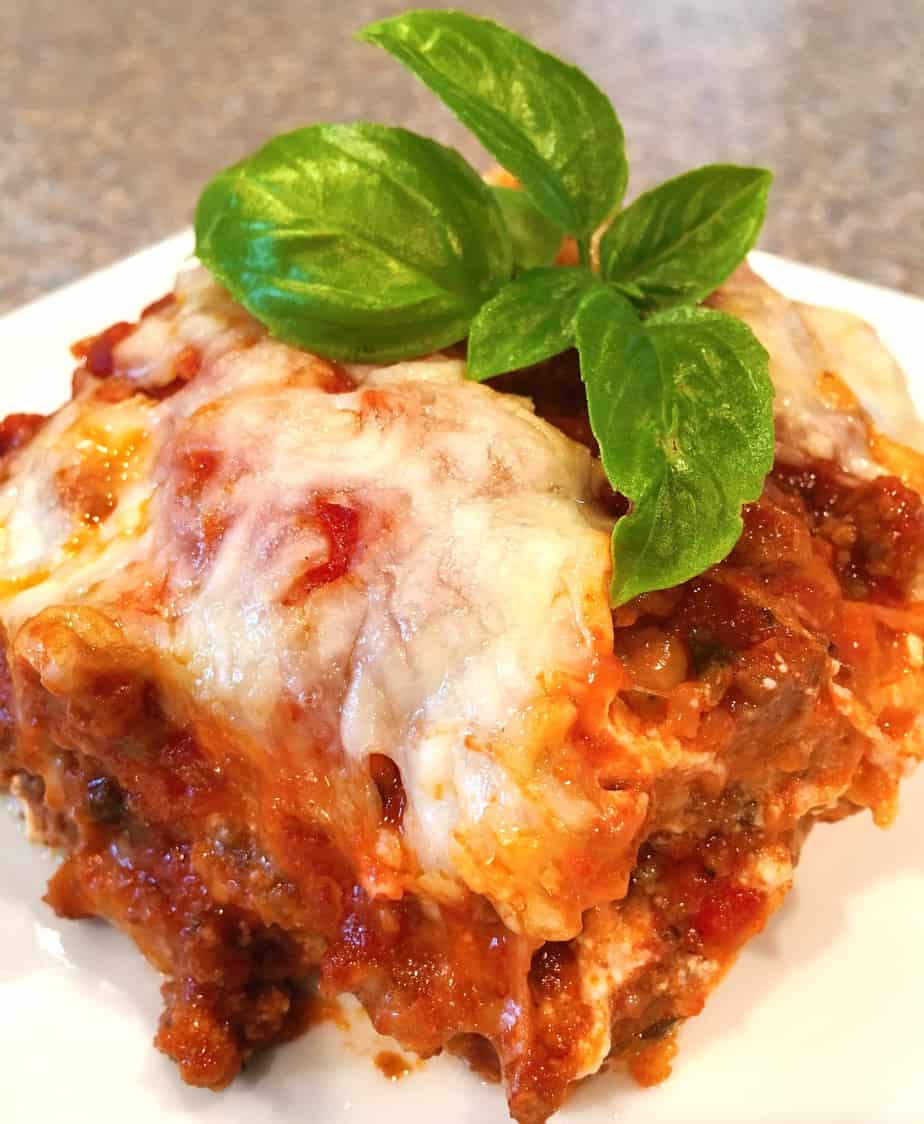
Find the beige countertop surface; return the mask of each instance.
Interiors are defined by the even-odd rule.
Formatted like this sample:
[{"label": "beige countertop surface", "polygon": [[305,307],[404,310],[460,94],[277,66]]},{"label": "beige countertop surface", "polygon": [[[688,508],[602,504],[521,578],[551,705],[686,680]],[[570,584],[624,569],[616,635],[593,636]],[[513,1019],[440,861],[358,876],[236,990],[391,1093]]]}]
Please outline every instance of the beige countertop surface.
[{"label": "beige countertop surface", "polygon": [[[319,120],[374,119],[427,132],[485,163],[483,155],[442,106],[384,53],[350,40],[354,29],[407,5],[371,0],[146,0],[2,0],[0,24],[0,309],[8,309],[188,225],[201,187],[213,172],[245,154],[274,133]],[[467,10],[493,16],[583,67],[609,93],[624,123],[633,171],[629,194],[697,164],[720,160],[765,165],[776,173],[763,248],[924,296],[924,0],[558,0],[469,0]]]}]

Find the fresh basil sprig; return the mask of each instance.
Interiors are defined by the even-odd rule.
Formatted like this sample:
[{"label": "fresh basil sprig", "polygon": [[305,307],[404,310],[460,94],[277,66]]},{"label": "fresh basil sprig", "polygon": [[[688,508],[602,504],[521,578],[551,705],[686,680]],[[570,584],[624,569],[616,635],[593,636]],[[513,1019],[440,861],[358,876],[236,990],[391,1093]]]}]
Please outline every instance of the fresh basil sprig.
[{"label": "fresh basil sprig", "polygon": [[766,170],[725,165],[710,165],[689,172],[639,196],[630,206],[617,215],[602,237],[599,250],[602,275],[622,285],[627,293],[632,285],[635,299],[646,310],[699,302],[711,293],[732,272],[753,245],[763,223],[771,176]]},{"label": "fresh basil sprig", "polygon": [[[438,94],[523,188],[488,187],[458,154],[416,134],[376,125],[314,126],[279,137],[209,183],[196,214],[197,253],[233,294],[278,337],[337,359],[388,361],[434,350],[468,336],[468,375],[476,380],[534,364],[576,346],[592,428],[608,480],[631,501],[630,512],[614,524],[612,602],[685,581],[726,556],[741,532],[741,505],[758,497],[773,457],[772,387],[766,354],[744,322],[695,306],[730,274],[754,244],[764,216],[771,175],[763,170],[717,165],[697,169],[647,192],[618,214],[628,177],[621,126],[607,98],[585,75],[494,23],[455,12],[418,10],[371,25],[359,37],[384,47]],[[551,268],[565,234],[575,238],[581,260],[578,266]]]},{"label": "fresh basil sprig", "polygon": [[415,10],[371,25],[358,34],[360,39],[384,47],[440,97],[502,166],[518,179],[537,208],[563,230],[584,241],[613,211],[624,195],[628,174],[622,127],[607,96],[583,73],[493,22],[456,11]]},{"label": "fresh basil sprig", "polygon": [[554,261],[562,244],[562,234],[558,227],[542,214],[523,191],[503,186],[491,186],[503,214],[512,242],[514,262],[517,268],[522,270],[549,265]]},{"label": "fresh basil sprig", "polygon": [[512,243],[494,194],[458,152],[406,130],[361,122],[353,125],[317,125],[275,137],[259,151],[215,177],[200,197],[195,219],[197,255],[247,309],[280,338],[336,359],[388,361],[426,353],[464,338],[475,311],[513,274]]},{"label": "fresh basil sprig", "polygon": [[633,502],[633,511],[615,524],[613,539],[614,570],[611,593],[616,604],[651,589],[653,574],[661,586],[676,585],[724,558],[742,533],[741,502],[758,499],[773,453],[772,386],[767,375],[767,354],[743,322],[713,310],[686,308],[663,313],[642,324],[623,295],[602,285],[586,297],[576,316],[576,337],[592,428],[600,446],[603,465],[609,481]]},{"label": "fresh basil sprig", "polygon": [[602,284],[590,271],[582,268],[545,268],[527,271],[502,288],[495,298],[483,306],[471,325],[468,348],[468,375],[479,381],[506,372],[541,362],[566,350],[575,343],[575,317],[586,294]]}]

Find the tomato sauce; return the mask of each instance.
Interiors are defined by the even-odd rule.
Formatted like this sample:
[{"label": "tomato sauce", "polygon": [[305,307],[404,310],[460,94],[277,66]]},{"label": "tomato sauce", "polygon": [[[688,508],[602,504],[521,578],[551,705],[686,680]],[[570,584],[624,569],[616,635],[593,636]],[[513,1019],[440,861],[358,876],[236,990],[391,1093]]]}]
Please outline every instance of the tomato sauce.
[{"label": "tomato sauce", "polygon": [[393,1082],[400,1080],[409,1074],[412,1070],[412,1064],[401,1055],[393,1051],[381,1051],[375,1055],[374,1063],[376,1067],[385,1078]]},{"label": "tomato sauce", "polygon": [[327,543],[327,558],[322,562],[308,568],[293,582],[283,600],[286,605],[296,604],[308,597],[315,589],[338,580],[346,575],[353,560],[359,540],[359,514],[355,508],[338,502],[321,499],[314,505],[310,516],[324,535]]},{"label": "tomato sauce", "polygon": [[84,339],[72,345],[71,351],[75,357],[81,359],[89,372],[100,379],[112,375],[116,367],[114,349],[125,339],[135,331],[137,325],[124,321],[119,321],[98,334]]},{"label": "tomato sauce", "polygon": [[6,416],[0,423],[0,458],[5,457],[20,448],[28,444],[39,430],[46,419],[41,415],[22,413],[15,413]]}]

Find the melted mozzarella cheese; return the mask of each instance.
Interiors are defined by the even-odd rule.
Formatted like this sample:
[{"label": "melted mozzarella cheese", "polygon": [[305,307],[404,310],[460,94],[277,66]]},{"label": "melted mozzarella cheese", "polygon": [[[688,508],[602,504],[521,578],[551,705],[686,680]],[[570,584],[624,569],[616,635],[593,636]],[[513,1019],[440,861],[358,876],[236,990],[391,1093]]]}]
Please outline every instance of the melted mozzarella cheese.
[{"label": "melted mozzarella cheese", "polygon": [[836,461],[844,470],[861,477],[872,477],[884,471],[871,447],[869,427],[862,413],[826,396],[822,391],[825,374],[834,374],[851,388],[862,406],[886,432],[913,447],[924,450],[924,437],[901,370],[870,327],[850,314],[798,304],[783,297],[745,265],[739,268],[709,300],[714,306],[746,321],[770,354],[770,373],[776,389],[775,409],[780,443],[788,454]]},{"label": "melted mozzarella cheese", "polygon": [[[388,755],[398,765],[409,800],[404,825],[415,877],[431,892],[455,894],[466,887],[487,894],[513,926],[554,938],[576,932],[586,900],[565,887],[568,863],[607,826],[627,853],[644,811],[640,799],[573,783],[581,745],[570,742],[578,692],[612,645],[607,595],[609,522],[593,496],[594,467],[587,451],[535,416],[528,402],[468,381],[461,361],[442,357],[353,372],[355,388],[331,394],[327,364],[265,338],[236,311],[232,323],[222,319],[222,298],[194,272],[184,281],[178,310],[146,319],[117,355],[142,388],[169,383],[164,360],[192,340],[205,351],[200,375],[161,402],[139,395],[114,405],[99,402],[92,387],[61,411],[20,456],[1,500],[8,541],[0,578],[12,579],[28,568],[35,580],[24,590],[9,584],[0,611],[10,632],[46,607],[76,602],[100,606],[139,649],[156,645],[162,673],[205,709],[283,761],[299,755],[296,732],[279,728],[281,704],[327,713],[332,728],[329,751],[354,778],[374,752]],[[117,427],[116,416],[143,434],[145,475],[118,483],[116,510],[73,548],[81,513],[67,510],[54,485],[65,459],[75,456],[74,427]],[[324,562],[331,548],[312,512],[320,498],[357,512],[359,544],[345,575],[291,600],[301,573]],[[169,578],[165,602],[154,616],[125,610],[140,586],[163,573]],[[191,498],[181,467],[205,458],[210,466]],[[203,526],[220,526],[203,562]]]}]

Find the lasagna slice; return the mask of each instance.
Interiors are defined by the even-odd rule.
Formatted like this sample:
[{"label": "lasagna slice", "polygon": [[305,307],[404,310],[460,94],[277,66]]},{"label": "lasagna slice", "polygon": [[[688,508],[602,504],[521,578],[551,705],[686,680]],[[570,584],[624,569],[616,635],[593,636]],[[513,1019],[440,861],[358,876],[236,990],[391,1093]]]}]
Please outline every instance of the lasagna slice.
[{"label": "lasagna slice", "polygon": [[562,1103],[570,1084],[617,1058],[647,1083],[667,1073],[676,1027],[698,1011],[741,947],[782,901],[809,828],[868,807],[880,825],[893,817],[899,783],[922,753],[924,482],[918,427],[899,372],[864,324],[786,301],[743,267],[709,302],[746,320],[770,350],[777,393],[777,462],[730,558],[692,581],[609,609],[609,532],[627,504],[607,486],[590,433],[572,356],[483,385],[465,379],[464,357],[448,353],[386,367],[340,366],[277,342],[196,266],[134,324],[118,324],[78,345],[72,400],[49,418],[12,415],[0,430],[0,620],[3,640],[1,781],[21,799],[34,834],[64,850],[46,900],[64,917],[102,916],[127,932],[166,979],[158,1044],[191,1083],[221,1089],[257,1049],[299,1031],[313,990],[358,996],[376,1027],[424,1057],[448,1048],[501,1076],[519,1124],[540,1124]]}]

